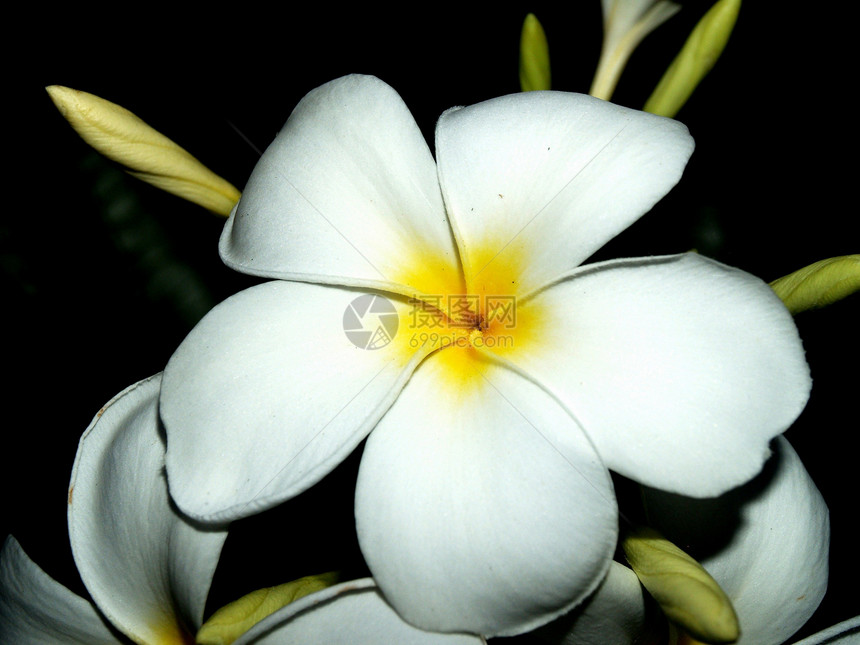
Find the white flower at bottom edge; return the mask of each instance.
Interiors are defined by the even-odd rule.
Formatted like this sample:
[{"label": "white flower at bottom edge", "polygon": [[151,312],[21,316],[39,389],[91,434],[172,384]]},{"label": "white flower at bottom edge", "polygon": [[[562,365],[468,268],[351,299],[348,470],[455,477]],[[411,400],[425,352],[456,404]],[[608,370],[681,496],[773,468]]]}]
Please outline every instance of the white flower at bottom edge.
[{"label": "white flower at bottom edge", "polygon": [[161,379],[159,374],[127,388],[101,409],[80,439],[68,493],[68,527],[73,556],[82,580],[93,600],[93,604],[54,581],[33,563],[13,537],[7,538],[0,556],[0,643],[111,643],[131,641],[148,644],[193,643],[193,635],[200,624],[209,587],[227,534],[224,526],[200,526],[178,514],[171,504],[164,472],[164,445],[158,421],[157,400]]},{"label": "white flower at bottom edge", "polygon": [[391,88],[374,77],[347,76],[315,89],[300,102],[253,172],[221,238],[221,256],[231,268],[274,279],[239,293],[214,308],[184,340],[165,368],[160,407],[168,438],[166,461],[172,495],[183,512],[203,521],[224,521],[256,513],[297,495],[321,479],[365,439],[355,507],[359,543],[373,577],[388,601],[407,621],[426,629],[506,636],[532,629],[580,603],[605,577],[617,540],[617,508],[608,468],[648,485],[693,496],[716,495],[755,476],[768,455],[768,441],[789,426],[808,400],[810,377],[793,320],[772,290],[759,279],[695,254],[579,264],[646,212],[678,181],[694,145],[683,124],[581,95],[556,92],[524,92],[445,112],[436,126],[436,161],[405,104]]},{"label": "white flower at bottom edge", "polygon": [[[69,529],[75,562],[94,604],[57,583],[31,561],[14,537],[8,537],[0,553],[0,643],[12,645],[80,644],[95,645],[135,642],[147,645],[192,644],[203,617],[205,601],[227,532],[224,527],[201,527],[180,516],[170,503],[163,469],[164,447],[157,420],[157,399],[161,375],[144,380],[121,393],[101,410],[81,439],[69,491]],[[283,620],[277,634],[308,645],[318,642],[312,621],[322,618],[354,637],[328,641],[371,645],[379,642],[461,644],[483,642],[475,637],[429,634],[407,625],[381,599],[369,579],[343,584],[307,597],[290,610],[294,613],[312,603],[325,605],[291,621]],[[358,626],[352,606],[359,602],[369,618]]]},{"label": "white flower at bottom edge", "polygon": [[[644,498],[650,521],[671,541],[695,556],[726,593],[732,602],[740,624],[741,635],[735,645],[778,645],[785,642],[808,621],[823,599],[827,587],[830,526],[826,503],[789,442],[781,436],[774,441],[775,452],[761,474],[749,483],[714,499],[693,499],[650,489],[645,490]],[[647,596],[630,568],[615,562],[605,583],[581,609],[546,629],[547,641],[575,645],[632,645],[654,630],[648,621]],[[811,637],[801,642],[807,645],[820,642]]]}]

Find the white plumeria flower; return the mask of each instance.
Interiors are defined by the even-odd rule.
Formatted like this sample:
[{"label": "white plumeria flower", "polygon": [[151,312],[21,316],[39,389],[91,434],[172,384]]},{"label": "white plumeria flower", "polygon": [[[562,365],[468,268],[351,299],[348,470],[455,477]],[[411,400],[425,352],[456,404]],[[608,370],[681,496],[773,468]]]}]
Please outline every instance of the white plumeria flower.
[{"label": "white plumeria flower", "polygon": [[[20,645],[96,645],[134,642],[146,645],[189,645],[201,624],[205,601],[227,532],[221,527],[201,527],[179,515],[170,503],[164,473],[164,447],[157,418],[157,396],[162,378],[156,376],[136,384],[116,397],[98,414],[80,442],[69,493],[69,526],[74,557],[82,578],[95,603],[78,596],[48,576],[29,558],[14,537],[8,537],[0,553],[0,643]],[[307,596],[284,607],[253,627],[236,643],[273,643],[375,645],[388,642],[406,645],[478,645],[486,641],[476,636],[425,632],[405,623],[385,601],[369,578],[342,583]]]},{"label": "white plumeria flower", "polygon": [[164,474],[164,445],[158,424],[157,400],[161,379],[159,375],[135,384],[114,398],[98,413],[80,441],[70,484],[68,514],[70,540],[77,568],[94,604],[54,581],[28,558],[14,538],[7,538],[0,556],[0,642],[9,644],[84,643],[91,645],[130,642],[158,645],[194,643],[193,636],[202,619],[206,598],[226,535],[224,526],[202,527],[178,514],[171,504]]},{"label": "white plumeria flower", "polygon": [[[694,555],[727,594],[737,614],[741,634],[735,645],[781,645],[809,620],[823,598],[827,587],[830,526],[826,503],[789,442],[781,435],[775,442],[774,454],[760,475],[745,485],[712,499],[693,499],[646,488],[644,497],[650,520],[674,543]],[[631,570],[615,562],[615,584],[602,586],[584,607],[581,616],[575,613],[558,621],[553,635],[568,625],[568,634],[554,641],[570,645],[634,645],[648,631],[646,602]]]},{"label": "white plumeria flower", "polygon": [[[679,179],[694,145],[684,125],[578,94],[526,92],[444,112],[436,127],[436,162],[406,106],[391,88],[374,77],[347,76],[316,89],[301,101],[252,174],[221,238],[221,257],[235,270],[276,279],[238,293],[212,310],[186,338],[165,368],[160,410],[168,433],[167,471],[178,507],[202,521],[224,521],[256,513],[298,494],[320,480],[367,437],[357,484],[355,513],[360,547],[384,596],[407,621],[427,629],[501,635],[523,632],[565,612],[593,591],[606,574],[617,539],[617,508],[607,467],[648,485],[694,496],[716,495],[755,476],[768,455],[768,440],[788,427],[805,405],[811,383],[797,331],[783,304],[760,279],[695,254],[613,261],[579,267],[595,251],[651,208]],[[367,349],[356,347],[361,314],[379,316],[378,333],[398,331]]]}]

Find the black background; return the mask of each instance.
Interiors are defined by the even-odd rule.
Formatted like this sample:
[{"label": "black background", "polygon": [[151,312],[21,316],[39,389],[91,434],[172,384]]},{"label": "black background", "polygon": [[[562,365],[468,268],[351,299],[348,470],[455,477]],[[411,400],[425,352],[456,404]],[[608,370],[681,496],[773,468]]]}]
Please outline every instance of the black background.
[{"label": "black background", "polygon": [[[2,534],[12,532],[37,563],[58,580],[82,594],[66,536],[66,490],[79,436],[98,409],[123,388],[160,370],[195,321],[220,300],[256,281],[225,269],[216,254],[222,219],[128,177],[89,149],[57,113],[43,87],[56,83],[91,92],[127,107],[241,188],[259,156],[305,92],[333,78],[351,72],[375,74],[399,91],[431,142],[435,119],[446,108],[518,91],[518,40],[523,17],[532,10],[543,23],[550,41],[554,89],[587,92],[599,53],[601,22],[599,1],[565,3],[515,3],[490,11],[439,5],[409,10],[273,9],[249,3],[190,16],[150,4],[133,10],[28,10],[10,29],[22,36],[17,45],[4,44],[7,75],[4,94],[6,210],[0,218],[0,271],[3,299],[3,348]],[[784,3],[746,3],[724,57],[677,117],[690,127],[698,147],[679,186],[650,213],[598,253],[598,258],[673,253],[692,248],[771,280],[820,259],[860,251],[855,199],[857,142],[853,104],[845,93],[856,77],[852,28],[830,11],[791,13]],[[833,532],[830,592],[803,634],[859,613],[853,581],[860,573],[853,544],[857,415],[858,296],[797,317],[815,380],[811,404],[788,434],[830,505]],[[351,485],[359,456],[355,455],[317,489],[264,516],[236,523],[213,587],[213,606],[253,589],[334,567],[361,574],[353,533]],[[627,66],[613,101],[640,108],[705,6],[687,2],[683,11],[646,39]],[[339,545],[338,551],[317,549],[331,539]]]}]

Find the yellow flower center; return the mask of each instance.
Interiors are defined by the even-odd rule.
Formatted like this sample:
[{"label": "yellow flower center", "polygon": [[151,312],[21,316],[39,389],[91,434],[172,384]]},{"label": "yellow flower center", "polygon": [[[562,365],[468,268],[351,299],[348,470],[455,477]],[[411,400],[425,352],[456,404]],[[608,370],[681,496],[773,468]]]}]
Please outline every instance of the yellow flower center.
[{"label": "yellow flower center", "polygon": [[401,282],[415,286],[415,292],[411,294],[409,314],[401,318],[398,335],[405,333],[408,339],[398,339],[413,351],[423,346],[429,352],[438,352],[437,360],[444,361],[444,370],[452,387],[459,387],[481,373],[481,364],[488,359],[485,351],[503,356],[530,342],[537,334],[538,322],[541,317],[535,308],[518,299],[520,292],[519,276],[525,264],[523,250],[514,245],[487,244],[470,250],[471,264],[463,268],[440,270],[445,264],[426,252],[412,253],[404,263],[405,269]]}]

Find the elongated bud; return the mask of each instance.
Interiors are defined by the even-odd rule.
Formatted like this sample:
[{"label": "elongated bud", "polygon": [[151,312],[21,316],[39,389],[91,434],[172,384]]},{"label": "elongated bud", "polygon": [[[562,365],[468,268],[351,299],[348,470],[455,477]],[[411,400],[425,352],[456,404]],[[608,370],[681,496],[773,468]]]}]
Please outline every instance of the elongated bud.
[{"label": "elongated bud", "polygon": [[860,255],[856,254],[821,260],[770,283],[771,287],[783,301],[793,315],[806,310],[826,306],[844,298],[860,290]]},{"label": "elongated bud", "polygon": [[307,577],[273,587],[257,590],[215,611],[197,633],[196,640],[197,645],[230,645],[255,624],[285,606],[303,597],[326,588],[338,582],[338,575],[333,572]]},{"label": "elongated bud", "polygon": [[688,99],[696,87],[714,65],[724,49],[736,22],[741,3],[740,0],[720,0],[715,3],[694,28],[678,56],[672,62],[644,107],[645,111],[668,117],[674,117]]},{"label": "elongated bud", "polygon": [[551,75],[548,42],[542,26],[535,15],[530,13],[525,18],[521,34],[519,76],[522,91],[547,90],[551,89]]},{"label": "elongated bud", "polygon": [[735,642],[740,634],[739,622],[731,602],[719,585],[697,561],[652,529],[643,527],[631,533],[623,539],[622,545],[626,558],[642,584],[660,606],[667,618],[700,642],[714,644]]},{"label": "elongated bud", "polygon": [[647,35],[680,10],[681,5],[667,0],[603,0],[604,37],[598,66],[589,93],[593,96],[606,100],[611,98],[621,74],[633,51]]},{"label": "elongated bud", "polygon": [[227,216],[238,201],[240,193],[234,186],[207,168],[189,153],[124,108],[94,95],[54,84],[46,88],[52,100],[63,116],[87,143],[106,157],[126,167],[132,175],[161,189],[195,203],[215,213]]}]

